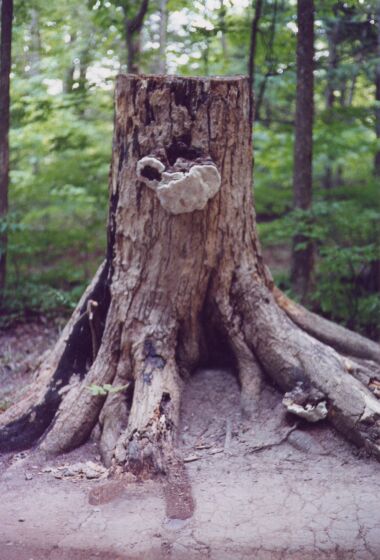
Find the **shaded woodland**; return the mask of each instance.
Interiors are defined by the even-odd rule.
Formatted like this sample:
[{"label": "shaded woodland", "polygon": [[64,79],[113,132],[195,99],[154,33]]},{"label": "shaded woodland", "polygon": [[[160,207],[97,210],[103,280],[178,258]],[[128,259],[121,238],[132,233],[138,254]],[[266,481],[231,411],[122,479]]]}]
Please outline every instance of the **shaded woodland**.
[{"label": "shaded woodland", "polygon": [[[311,309],[339,323],[377,340],[380,309],[379,288],[379,234],[380,112],[379,13],[375,1],[345,2],[314,2],[298,2],[298,9],[309,7],[309,22],[297,15],[297,3],[285,0],[171,2],[167,0],[131,2],[123,0],[54,3],[14,1],[11,45],[12,0],[2,0],[1,83],[1,168],[0,227],[2,248],[0,266],[2,328],[37,316],[58,317],[69,314],[104,254],[108,172],[111,148],[114,78],[119,72],[166,73],[188,76],[249,74],[254,93],[255,203],[261,239],[277,284],[289,295],[300,299]],[[9,175],[4,146],[7,127],[7,80],[10,74],[10,94]]]}]

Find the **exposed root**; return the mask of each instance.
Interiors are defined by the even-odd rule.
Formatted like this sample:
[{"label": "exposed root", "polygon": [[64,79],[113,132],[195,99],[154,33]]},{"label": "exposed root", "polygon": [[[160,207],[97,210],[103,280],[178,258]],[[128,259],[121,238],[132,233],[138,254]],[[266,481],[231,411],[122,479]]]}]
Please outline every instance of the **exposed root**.
[{"label": "exposed root", "polygon": [[374,362],[370,360],[366,360],[344,356],[342,356],[342,362],[343,366],[348,373],[354,377],[373,392],[371,386],[377,383],[380,383],[380,370],[379,365]]},{"label": "exposed root", "polygon": [[264,380],[264,373],[255,355],[244,342],[243,337],[234,336],[232,346],[236,358],[238,373],[241,389],[241,409],[243,414],[248,418],[252,418],[259,413],[260,398],[262,387]]},{"label": "exposed root", "polygon": [[121,465],[123,469],[128,470],[140,478],[144,478],[157,474],[162,474],[168,471],[169,464],[173,459],[175,455],[174,447],[178,418],[178,412],[171,401],[171,397],[169,393],[163,392],[160,402],[154,410],[154,413],[144,428],[139,430],[132,428],[134,418],[131,419],[126,430],[120,437],[116,445],[114,456],[116,465]]},{"label": "exposed root", "polygon": [[166,342],[159,342],[148,336],[140,335],[139,340],[145,341],[135,346],[132,360],[133,366],[134,390],[132,404],[128,417],[128,423],[126,429],[119,435],[114,452],[114,463],[142,478],[167,471],[168,463],[174,455],[174,447],[176,432],[179,420],[179,409],[182,386],[173,352]]},{"label": "exposed root", "polygon": [[338,352],[355,357],[374,361],[380,365],[380,346],[374,342],[362,336],[317,315],[291,300],[282,292],[278,288],[274,287],[273,294],[277,303],[290,318],[295,323],[303,330],[326,344],[335,348]]},{"label": "exposed root", "polygon": [[245,319],[243,326],[246,339],[251,340],[261,364],[268,375],[285,391],[293,390],[297,385],[302,385],[305,394],[310,393],[310,398],[313,398],[313,392],[318,391],[318,402],[325,401],[328,409],[328,418],[339,431],[359,446],[380,457],[380,403],[367,387],[347,373],[341,356],[332,348],[311,337],[292,322],[273,301],[272,295],[264,286],[252,288],[245,277],[241,277],[235,292],[245,296],[239,298],[240,303],[239,308]]},{"label": "exposed root", "polygon": [[51,423],[62,400],[68,386],[73,385],[80,379],[84,378],[93,358],[93,350],[87,308],[88,300],[97,301],[98,317],[96,324],[97,336],[101,338],[109,303],[109,292],[107,284],[108,267],[104,262],[99,268],[91,283],[85,292],[67,324],[54,348],[40,366],[36,374],[36,378],[29,394],[22,400],[14,405],[0,416],[0,451],[22,450],[29,447],[42,436]]},{"label": "exposed root", "polygon": [[106,332],[96,360],[83,380],[72,386],[63,400],[55,416],[53,423],[41,444],[41,448],[50,454],[55,454],[68,451],[84,443],[88,438],[96,423],[105,400],[104,395],[93,395],[89,389],[90,385],[98,385],[111,384],[115,375],[120,342],[120,333],[112,331]]},{"label": "exposed root", "polygon": [[[100,430],[99,445],[101,456],[104,463],[107,467],[111,466],[116,445],[120,436],[127,428],[133,394],[134,385],[131,381],[125,390],[113,392],[107,395],[106,400],[99,417],[99,422],[98,426]],[[113,385],[116,388],[122,386],[124,382],[116,375]]]},{"label": "exposed root", "polygon": [[124,470],[131,472],[135,475],[142,479],[151,477],[153,475],[164,474],[168,472],[170,462],[174,455],[174,433],[173,426],[167,425],[161,415],[157,421],[152,421],[145,431],[141,432],[136,432],[128,438],[122,438],[117,445],[115,454],[116,464],[120,464]]}]

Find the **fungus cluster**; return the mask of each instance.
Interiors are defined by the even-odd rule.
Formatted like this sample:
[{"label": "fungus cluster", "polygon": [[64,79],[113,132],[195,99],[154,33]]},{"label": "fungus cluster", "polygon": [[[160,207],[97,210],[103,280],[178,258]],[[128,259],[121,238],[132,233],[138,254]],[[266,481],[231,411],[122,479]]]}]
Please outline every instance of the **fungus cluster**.
[{"label": "fungus cluster", "polygon": [[169,212],[173,214],[187,213],[204,209],[209,199],[213,197],[219,191],[221,183],[221,178],[218,169],[210,160],[203,164],[199,163],[195,163],[187,171],[165,171],[165,165],[159,160],[151,156],[146,156],[139,160],[137,167],[137,174],[139,178],[143,183],[156,192],[162,206]]}]

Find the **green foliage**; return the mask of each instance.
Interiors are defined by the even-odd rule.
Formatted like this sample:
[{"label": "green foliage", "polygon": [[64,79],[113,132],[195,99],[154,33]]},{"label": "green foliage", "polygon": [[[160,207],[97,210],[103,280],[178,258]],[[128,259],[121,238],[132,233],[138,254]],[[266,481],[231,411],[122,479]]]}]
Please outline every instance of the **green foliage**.
[{"label": "green foliage", "polygon": [[[134,16],[139,4],[130,0],[67,0],[63,2],[39,0],[15,0],[11,105],[11,163],[10,214],[0,224],[0,233],[6,231],[9,239],[7,288],[1,303],[0,327],[42,313],[51,316],[69,312],[104,255],[108,176],[112,136],[112,93],[115,74],[125,70],[126,54],[123,18]],[[374,153],[380,148],[375,133],[374,77],[377,64],[374,0],[359,2],[316,1],[316,48],[314,138],[313,160],[315,203],[312,213],[292,212],[293,143],[295,99],[296,2],[267,0],[263,4],[255,55],[256,122],[254,132],[255,164],[255,203],[264,247],[275,243],[289,246],[295,232],[315,241],[318,254],[313,307],[326,315],[373,336],[379,308],[379,296],[368,281],[378,262],[379,187],[372,174]],[[185,75],[246,73],[252,20],[256,2],[195,0],[168,0],[169,19],[166,50],[168,72]],[[156,72],[160,48],[160,1],[151,0],[142,33],[141,72]],[[336,29],[337,64],[334,69],[329,66],[329,33]],[[326,108],[326,90],[333,84],[334,106]],[[289,284],[285,269],[277,278],[283,287]],[[327,171],[331,177],[331,188],[327,190]]]},{"label": "green foliage", "polygon": [[[366,191],[361,188],[361,198],[358,190],[337,189],[336,198],[340,195],[340,200],[316,202],[311,212],[294,211],[270,223],[260,224],[260,234],[264,245],[289,244],[296,233],[314,242],[317,253],[315,281],[315,288],[312,295],[312,301],[314,308],[326,316],[366,335],[375,337],[378,333],[380,310],[380,296],[378,289],[380,254],[380,201],[371,188]],[[363,201],[369,204],[370,208],[363,206]],[[287,288],[286,279],[282,278],[283,282]],[[348,193],[352,197],[347,200]]]},{"label": "green foliage", "polygon": [[38,318],[42,316],[50,320],[66,316],[70,310],[73,310],[84,288],[83,285],[71,291],[65,291],[53,288],[51,285],[25,281],[20,285],[13,288],[7,288],[4,293],[1,308],[0,325],[0,329],[4,329],[9,327],[16,323]]}]

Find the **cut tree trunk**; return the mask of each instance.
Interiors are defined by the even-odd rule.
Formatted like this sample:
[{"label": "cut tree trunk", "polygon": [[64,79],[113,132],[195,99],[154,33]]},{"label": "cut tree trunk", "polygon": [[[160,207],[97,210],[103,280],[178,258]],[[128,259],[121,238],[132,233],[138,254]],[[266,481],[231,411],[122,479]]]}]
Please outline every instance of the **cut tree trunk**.
[{"label": "cut tree trunk", "polygon": [[[107,256],[51,353],[42,363],[30,395],[0,416],[0,450],[15,450],[37,445],[48,453],[65,452],[85,442],[93,431],[99,438],[104,461],[143,476],[166,471],[176,456],[175,443],[182,387],[188,376],[199,366],[216,363],[234,367],[241,383],[242,406],[247,415],[257,415],[262,379],[268,375],[281,391],[288,391],[284,402],[290,411],[312,421],[327,416],[336,427],[359,446],[380,456],[380,403],[369,388],[380,362],[378,345],[349,332],[328,322],[312,326],[313,319],[278,293],[263,262],[256,231],[252,194],[252,159],[249,80],[241,77],[204,79],[130,75],[117,77],[115,126],[110,182],[110,201]],[[114,390],[94,395],[90,386],[111,385]]]}]

